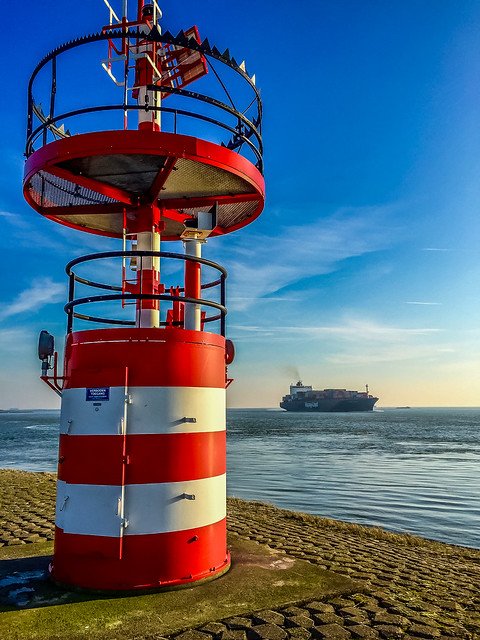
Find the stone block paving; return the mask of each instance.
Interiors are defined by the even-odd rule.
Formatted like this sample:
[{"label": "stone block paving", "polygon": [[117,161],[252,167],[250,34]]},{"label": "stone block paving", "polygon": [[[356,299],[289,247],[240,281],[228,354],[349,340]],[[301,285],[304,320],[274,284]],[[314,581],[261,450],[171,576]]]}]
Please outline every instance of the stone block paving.
[{"label": "stone block paving", "polygon": [[[457,639],[480,640],[480,551],[430,541],[414,536],[389,533],[379,529],[334,521],[284,510],[269,505],[228,498],[228,523],[230,535],[259,542],[293,557],[309,561],[325,569],[354,578],[362,584],[363,591],[346,597],[339,597],[320,602],[310,601],[281,609],[261,611],[217,621],[170,636],[176,640],[418,640],[452,640]],[[38,474],[0,470],[0,545],[22,544],[53,539],[55,480],[54,474]],[[160,635],[144,640],[163,640]]]},{"label": "stone block paving", "polygon": [[0,546],[43,542],[53,540],[54,536],[55,497],[56,475],[48,473],[32,473],[13,470],[0,470]]}]

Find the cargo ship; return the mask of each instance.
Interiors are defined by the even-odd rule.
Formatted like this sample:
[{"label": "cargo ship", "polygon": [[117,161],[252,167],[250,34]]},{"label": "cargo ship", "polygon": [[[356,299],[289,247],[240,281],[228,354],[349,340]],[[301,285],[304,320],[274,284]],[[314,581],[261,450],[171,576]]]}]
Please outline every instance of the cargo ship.
[{"label": "cargo ship", "polygon": [[295,384],[290,385],[290,394],[283,397],[279,407],[287,411],[304,412],[361,412],[372,411],[378,398],[369,394],[369,389],[367,384],[364,392],[341,389],[335,389],[313,390],[312,386],[305,386],[300,380]]}]

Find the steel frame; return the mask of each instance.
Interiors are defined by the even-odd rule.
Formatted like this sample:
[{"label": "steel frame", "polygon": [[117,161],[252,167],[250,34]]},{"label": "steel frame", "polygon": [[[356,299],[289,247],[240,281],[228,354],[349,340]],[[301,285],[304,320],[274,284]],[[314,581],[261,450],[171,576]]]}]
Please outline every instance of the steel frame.
[{"label": "steel frame", "polygon": [[[200,44],[193,37],[187,38],[183,30],[175,36],[167,31],[161,35],[155,27],[147,35],[138,29],[112,30],[79,38],[59,46],[44,57],[34,69],[28,85],[28,104],[27,137],[25,155],[30,156],[35,150],[35,142],[42,136],[42,144],[46,144],[48,131],[55,133],[55,123],[59,120],[65,120],[79,115],[110,110],[122,110],[125,114],[132,110],[155,110],[167,113],[172,113],[175,117],[175,130],[177,116],[191,117],[206,121],[232,133],[231,139],[224,145],[228,148],[240,150],[245,143],[256,156],[258,169],[263,173],[263,147],[261,135],[262,105],[259,91],[255,85],[254,76],[250,77],[245,69],[244,63],[239,65],[227,50],[222,53],[205,39]],[[185,48],[215,59],[231,68],[247,82],[254,92],[254,101],[258,111],[253,119],[247,118],[243,113],[212,97],[180,88],[157,86],[149,88],[164,93],[175,94],[209,104],[235,117],[238,123],[236,129],[219,120],[206,116],[198,112],[166,107],[153,107],[147,104],[143,105],[127,104],[126,93],[122,104],[114,105],[102,105],[71,111],[61,114],[55,114],[55,101],[57,89],[57,59],[63,52],[88,44],[104,40],[109,41],[127,38],[136,38]],[[49,114],[41,118],[33,98],[33,88],[36,77],[50,61],[52,65],[50,107]],[[34,130],[34,116],[41,122]]]},{"label": "steel frame", "polygon": [[[85,255],[72,260],[66,265],[65,270],[69,280],[68,302],[64,308],[67,315],[67,335],[73,331],[73,318],[104,324],[127,326],[135,326],[135,321],[121,320],[87,315],[76,312],[75,308],[80,305],[108,301],[126,301],[135,302],[139,300],[154,300],[197,304],[219,310],[218,314],[204,317],[202,322],[207,323],[220,320],[220,334],[225,337],[225,318],[227,314],[225,284],[227,273],[226,269],[220,265],[208,259],[170,252],[144,251],[111,251]],[[200,298],[194,298],[177,295],[170,293],[160,294],[124,293],[122,287],[90,280],[77,275],[72,269],[76,266],[90,261],[117,258],[142,258],[152,257],[181,260],[185,262],[200,264],[214,269],[220,273],[220,278],[201,285],[202,290],[220,286],[220,303]],[[75,282],[94,288],[118,292],[118,293],[90,296],[75,299]],[[179,287],[175,289],[179,293],[184,293],[184,287]],[[159,326],[169,326],[173,323],[161,322]]]},{"label": "steel frame", "polygon": [[[252,192],[227,195],[173,198],[157,201],[164,216],[182,222],[190,216],[180,212],[185,209],[212,206],[216,204],[230,204],[246,202],[257,202],[257,206],[250,216],[227,228],[219,226],[213,231],[212,236],[225,234],[241,228],[256,218],[263,208],[264,196],[264,179],[259,170],[246,158],[234,151],[214,143],[188,136],[163,132],[150,132],[135,130],[86,133],[58,140],[41,147],[27,159],[24,176],[24,195],[30,206],[46,217],[66,226],[106,236],[120,237],[116,234],[78,226],[75,221],[75,215],[121,213],[125,206],[134,209],[152,203],[151,194],[147,194],[145,202],[131,193],[95,179],[71,173],[57,165],[74,158],[104,155],[107,148],[114,148],[116,153],[154,155],[167,157],[166,163],[159,170],[153,186],[159,191],[171,173],[170,158],[185,158],[222,169],[239,177],[251,186]],[[85,187],[118,202],[96,203],[94,208],[83,205],[51,206],[47,203],[39,206],[28,189],[31,178],[41,170]],[[176,240],[176,237],[163,236],[163,240]],[[62,189],[74,197],[75,193]],[[60,220],[59,216],[69,216]]]}]

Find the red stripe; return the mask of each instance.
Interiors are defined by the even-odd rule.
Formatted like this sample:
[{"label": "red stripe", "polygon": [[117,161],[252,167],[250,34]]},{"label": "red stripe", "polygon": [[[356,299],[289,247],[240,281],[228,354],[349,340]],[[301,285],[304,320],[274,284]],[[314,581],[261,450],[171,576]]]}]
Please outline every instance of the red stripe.
[{"label": "red stripe", "polygon": [[172,386],[225,388],[225,339],[221,336],[205,332],[198,332],[172,328],[160,329],[136,329],[109,329],[85,331],[68,334],[65,352],[65,388],[99,387],[104,386],[123,386],[126,366],[129,370],[129,386]]},{"label": "red stripe", "polygon": [[[194,480],[222,475],[226,472],[226,431],[212,432],[168,434],[126,435],[126,447],[125,484],[139,484],[173,482]],[[71,484],[122,485],[123,467],[123,436],[95,435],[70,435],[60,434],[58,478]]]},{"label": "red stripe", "polygon": [[150,535],[128,536],[123,537],[123,558],[119,559],[120,538],[66,534],[57,527],[55,534],[55,548],[53,566],[53,577],[57,582],[89,589],[112,590],[123,590],[172,586],[193,581],[212,576],[226,568],[230,560],[226,545],[226,518],[215,524],[186,531]]}]

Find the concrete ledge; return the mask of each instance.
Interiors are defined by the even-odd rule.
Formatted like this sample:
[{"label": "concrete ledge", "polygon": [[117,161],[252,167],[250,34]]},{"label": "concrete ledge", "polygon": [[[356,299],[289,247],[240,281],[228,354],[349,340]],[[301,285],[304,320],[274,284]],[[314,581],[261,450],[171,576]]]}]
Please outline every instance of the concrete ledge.
[{"label": "concrete ledge", "polygon": [[125,639],[166,635],[213,621],[262,610],[281,607],[296,603],[355,593],[361,590],[357,582],[254,542],[236,539],[231,543],[232,567],[229,572],[217,580],[180,590],[123,597],[97,596],[62,590],[49,582],[47,570],[50,556],[44,554],[50,545],[43,544],[0,549],[0,639],[7,640],[101,638],[105,640],[121,637]]}]

